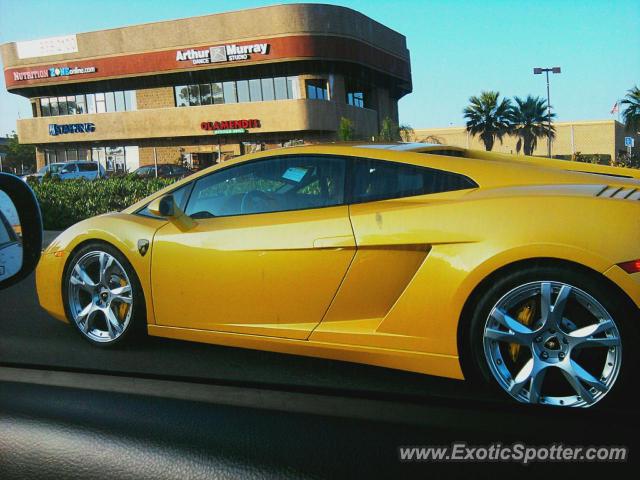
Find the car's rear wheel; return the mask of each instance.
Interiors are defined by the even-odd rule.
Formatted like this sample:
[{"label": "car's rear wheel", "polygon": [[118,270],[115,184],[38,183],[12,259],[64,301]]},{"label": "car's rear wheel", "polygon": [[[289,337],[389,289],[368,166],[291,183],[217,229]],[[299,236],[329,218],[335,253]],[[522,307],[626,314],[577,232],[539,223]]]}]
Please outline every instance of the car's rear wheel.
[{"label": "car's rear wheel", "polygon": [[68,318],[82,336],[92,344],[105,347],[121,343],[132,336],[144,321],[144,304],[141,287],[137,276],[129,261],[116,249],[107,244],[96,243],[87,245],[75,253],[68,263],[63,280],[63,297],[65,309]]},{"label": "car's rear wheel", "polygon": [[[626,298],[602,280],[590,274],[569,268],[550,266],[537,266],[511,272],[494,282],[480,297],[476,304],[471,321],[470,348],[473,360],[484,379],[518,401],[568,407],[591,407],[600,401],[615,388],[617,392],[623,389],[633,353],[631,335],[631,306]],[[625,365],[623,369],[623,342]]]}]

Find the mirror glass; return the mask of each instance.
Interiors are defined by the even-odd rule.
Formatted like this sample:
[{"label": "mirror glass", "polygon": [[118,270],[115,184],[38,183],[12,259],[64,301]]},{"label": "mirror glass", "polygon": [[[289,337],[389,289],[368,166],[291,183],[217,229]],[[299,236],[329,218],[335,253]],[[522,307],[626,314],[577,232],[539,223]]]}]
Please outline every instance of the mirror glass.
[{"label": "mirror glass", "polygon": [[15,275],[21,270],[23,261],[23,250],[21,234],[21,228],[17,211],[12,201],[6,193],[0,190],[0,281],[5,280]]}]

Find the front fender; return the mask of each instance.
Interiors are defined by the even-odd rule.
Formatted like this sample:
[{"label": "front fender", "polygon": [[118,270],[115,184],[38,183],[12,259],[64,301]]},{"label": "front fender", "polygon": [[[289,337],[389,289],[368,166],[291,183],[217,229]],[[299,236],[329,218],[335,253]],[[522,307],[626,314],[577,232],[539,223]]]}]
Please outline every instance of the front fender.
[{"label": "front fender", "polygon": [[62,300],[62,280],[66,264],[75,250],[88,242],[99,241],[110,244],[121,252],[132,265],[139,279],[144,292],[148,323],[155,323],[152,301],[150,294],[150,280],[151,254],[149,250],[143,257],[138,250],[138,241],[142,239],[148,240],[152,247],[155,233],[166,221],[137,215],[121,213],[112,213],[94,217],[77,223],[60,234],[44,251],[40,262],[36,270],[36,286],[40,305],[57,320],[67,321]]}]

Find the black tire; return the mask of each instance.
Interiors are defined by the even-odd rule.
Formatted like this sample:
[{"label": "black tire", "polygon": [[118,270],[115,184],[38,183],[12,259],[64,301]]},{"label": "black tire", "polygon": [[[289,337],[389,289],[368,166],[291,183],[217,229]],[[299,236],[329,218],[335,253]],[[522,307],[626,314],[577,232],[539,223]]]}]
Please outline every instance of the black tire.
[{"label": "black tire", "polygon": [[[634,341],[638,338],[638,328],[637,324],[639,311],[631,301],[605,279],[600,277],[597,273],[567,265],[542,264],[505,271],[502,275],[492,278],[474,298],[461,325],[461,349],[465,378],[511,401],[516,401],[501,385],[489,366],[489,361],[485,355],[484,333],[488,318],[494,307],[506,294],[521,286],[534,282],[559,282],[578,288],[598,301],[611,316],[615,323],[620,336],[622,360],[617,378],[603,398],[590,406],[612,405],[621,401],[632,384],[630,377],[638,359]],[[531,352],[532,348],[526,351]]]},{"label": "black tire", "polygon": [[[138,277],[133,267],[124,255],[118,249],[106,243],[97,241],[86,244],[72,254],[65,267],[62,286],[62,298],[66,316],[69,322],[82,338],[95,346],[102,348],[111,348],[123,346],[143,337],[146,333],[146,310],[144,294]],[[71,311],[70,288],[70,283],[72,271],[79,260],[93,252],[104,252],[112,256],[124,269],[131,285],[131,314],[127,325],[116,338],[106,341],[96,341],[82,331],[80,327],[76,322]]]}]

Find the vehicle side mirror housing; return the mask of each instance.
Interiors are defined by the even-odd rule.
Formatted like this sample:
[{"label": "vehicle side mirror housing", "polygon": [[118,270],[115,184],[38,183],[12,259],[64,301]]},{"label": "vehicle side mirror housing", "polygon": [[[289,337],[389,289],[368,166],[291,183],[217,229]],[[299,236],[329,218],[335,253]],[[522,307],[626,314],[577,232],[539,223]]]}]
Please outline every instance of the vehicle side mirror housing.
[{"label": "vehicle side mirror housing", "polygon": [[15,176],[0,172],[0,289],[3,289],[20,281],[34,270],[40,258],[42,247],[42,222],[40,209],[36,197],[27,183]]},{"label": "vehicle side mirror housing", "polygon": [[149,211],[154,215],[166,218],[177,226],[182,231],[186,231],[195,227],[196,223],[191,217],[187,216],[183,210],[176,203],[173,195],[169,194],[155,199],[148,205]]}]

